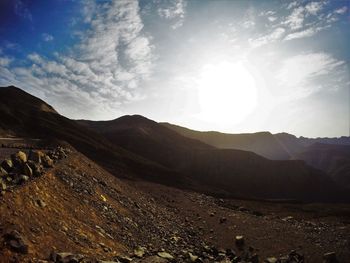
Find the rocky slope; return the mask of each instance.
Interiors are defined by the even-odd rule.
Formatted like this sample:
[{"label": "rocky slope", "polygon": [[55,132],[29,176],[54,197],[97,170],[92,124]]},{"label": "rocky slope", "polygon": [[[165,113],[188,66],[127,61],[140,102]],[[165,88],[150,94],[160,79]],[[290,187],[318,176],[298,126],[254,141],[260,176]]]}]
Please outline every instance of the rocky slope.
[{"label": "rocky slope", "polygon": [[121,180],[75,150],[71,148],[66,158],[59,159],[41,175],[9,189],[0,198],[0,262],[103,262],[107,260],[116,262],[275,262],[279,258],[285,262],[321,262],[325,256],[329,262],[345,262],[349,255],[350,211],[348,206],[336,205],[309,205],[265,203],[230,199],[221,199],[148,182]]}]

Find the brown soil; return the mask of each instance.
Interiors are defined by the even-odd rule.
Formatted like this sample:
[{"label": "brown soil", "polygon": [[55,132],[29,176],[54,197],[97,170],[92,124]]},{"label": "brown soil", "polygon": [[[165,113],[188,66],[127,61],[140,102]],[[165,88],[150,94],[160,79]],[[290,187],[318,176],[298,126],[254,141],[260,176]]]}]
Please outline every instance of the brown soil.
[{"label": "brown soil", "polygon": [[[52,251],[63,251],[84,254],[101,259],[111,259],[117,255],[126,255],[132,252],[135,246],[145,246],[150,253],[158,251],[162,248],[176,256],[184,249],[196,251],[205,244],[213,245],[219,248],[231,248],[240,253],[233,242],[236,235],[244,235],[247,246],[252,246],[257,250],[261,260],[269,256],[285,255],[294,249],[304,253],[307,262],[322,262],[322,255],[326,252],[335,251],[340,262],[349,262],[350,254],[350,205],[330,204],[293,204],[221,199],[143,181],[120,180],[75,150],[67,159],[61,161],[44,175],[12,190],[0,198],[0,236],[10,229],[18,230],[29,246],[29,253],[23,255],[12,252],[4,242],[0,242],[0,262],[10,262],[16,258],[19,262],[35,262],[39,259],[47,259]],[[39,200],[43,201],[46,205],[40,207]],[[224,216],[228,221],[219,223]]]}]

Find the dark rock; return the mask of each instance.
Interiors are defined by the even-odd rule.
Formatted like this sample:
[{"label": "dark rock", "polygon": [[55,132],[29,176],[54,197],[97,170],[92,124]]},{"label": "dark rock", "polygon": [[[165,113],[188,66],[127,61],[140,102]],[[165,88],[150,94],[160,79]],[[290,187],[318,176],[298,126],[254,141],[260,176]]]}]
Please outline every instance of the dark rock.
[{"label": "dark rock", "polygon": [[246,208],[242,206],[238,208],[239,211],[244,212],[249,212],[249,209]]},{"label": "dark rock", "polygon": [[39,207],[43,208],[46,207],[47,204],[43,201],[44,200],[39,199],[37,201],[36,199],[36,203]]},{"label": "dark rock", "polygon": [[251,211],[252,215],[259,216],[257,217],[263,216],[263,213],[259,211],[252,211],[252,213]]},{"label": "dark rock", "polygon": [[29,180],[29,177],[23,174],[17,173],[11,173],[10,176],[11,180],[11,184],[20,185],[24,183]]},{"label": "dark rock", "polygon": [[21,151],[19,151],[16,153],[11,155],[11,159],[14,165],[18,164],[18,163],[22,164],[27,162],[27,157],[25,153]]},{"label": "dark rock", "polygon": [[323,255],[324,263],[338,263],[337,256],[336,258],[336,253],[334,252],[328,252]]},{"label": "dark rock", "polygon": [[13,168],[13,164],[12,160],[8,159],[4,160],[1,164],[1,166],[6,172],[10,173]]},{"label": "dark rock", "polygon": [[259,256],[257,254],[253,254],[250,259],[250,262],[253,263],[259,263]]},{"label": "dark rock", "polygon": [[41,160],[44,155],[44,153],[40,151],[30,151],[29,153],[28,160],[35,162],[33,163],[41,164]]},{"label": "dark rock", "polygon": [[4,238],[6,243],[10,249],[14,251],[19,253],[26,254],[28,253],[28,245],[26,244],[25,243],[22,237],[18,231],[14,230],[12,230],[4,235]]},{"label": "dark rock", "polygon": [[227,220],[227,218],[225,217],[221,217],[219,221],[221,224],[226,222]]},{"label": "dark rock", "polygon": [[0,177],[3,177],[7,176],[8,172],[3,168],[0,166]]},{"label": "dark rock", "polygon": [[29,177],[32,177],[33,175],[33,171],[31,167],[26,163],[23,168],[24,174]]},{"label": "dark rock", "polygon": [[61,253],[52,252],[50,255],[50,260],[56,263],[76,263],[81,262],[84,258],[84,256],[79,254],[75,254],[68,252],[59,252]]},{"label": "dark rock", "polygon": [[43,170],[43,166],[40,164],[35,163],[32,161],[28,161],[27,163],[30,167],[32,170],[32,172],[33,176],[37,177],[41,176],[44,172]]},{"label": "dark rock", "polygon": [[235,242],[237,246],[237,247],[241,247],[244,246],[245,240],[244,241],[244,236],[240,235],[237,235],[235,238]]},{"label": "dark rock", "polygon": [[17,176],[17,180],[14,181],[18,184],[22,184],[28,181],[29,179],[30,178],[26,175],[20,174]]},{"label": "dark rock", "polygon": [[232,260],[236,255],[235,251],[231,249],[226,249],[226,255]]}]

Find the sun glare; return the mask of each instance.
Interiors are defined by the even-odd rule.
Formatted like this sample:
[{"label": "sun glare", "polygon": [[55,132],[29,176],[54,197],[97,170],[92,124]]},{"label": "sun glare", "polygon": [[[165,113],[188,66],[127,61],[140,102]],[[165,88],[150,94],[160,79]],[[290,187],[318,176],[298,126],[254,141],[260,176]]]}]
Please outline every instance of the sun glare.
[{"label": "sun glare", "polygon": [[242,62],[234,63],[226,62],[222,62],[215,65],[211,64],[205,65],[201,71],[198,83],[198,94],[201,111],[198,116],[201,119],[210,122],[219,124],[235,124],[244,120],[256,107],[257,95],[255,80],[253,76]]}]

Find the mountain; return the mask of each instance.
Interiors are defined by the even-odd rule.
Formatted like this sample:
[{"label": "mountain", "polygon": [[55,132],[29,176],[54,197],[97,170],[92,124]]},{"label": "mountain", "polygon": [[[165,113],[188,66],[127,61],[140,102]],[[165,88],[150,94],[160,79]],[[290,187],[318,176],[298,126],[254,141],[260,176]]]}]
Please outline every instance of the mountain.
[{"label": "mountain", "polygon": [[332,178],[335,181],[340,185],[344,186],[350,189],[350,145],[337,145],[318,143],[314,143],[306,148],[296,156],[296,158],[304,160],[310,165],[317,168],[322,170],[328,173]]},{"label": "mountain", "polygon": [[286,133],[278,133],[273,135],[288,152],[290,156],[291,159],[295,159],[296,155],[303,150],[304,150],[305,146],[312,144],[305,141],[301,141],[300,138],[299,138],[294,135]]},{"label": "mountain", "polygon": [[78,123],[100,134],[114,144],[125,149],[161,164],[172,169],[181,170],[182,162],[184,157],[196,151],[213,149],[215,148],[199,141],[187,138],[161,125],[156,122],[139,115],[135,115],[131,116],[124,116],[111,121],[88,121],[80,120]]},{"label": "mountain", "polygon": [[126,116],[110,121],[78,121],[78,123],[100,134],[114,144],[127,150],[142,156],[187,176],[200,183],[205,185],[217,194],[241,197],[275,199],[295,199],[310,200],[324,197],[331,198],[336,188],[333,182],[323,173],[306,165],[301,161],[277,161],[269,160],[251,152],[231,149],[220,149],[204,144],[200,141],[187,138],[179,134],[163,125],[138,115]]},{"label": "mountain", "polygon": [[338,187],[321,171],[311,168],[301,161],[275,161],[266,159],[254,153],[246,151],[229,149],[219,149],[194,139],[188,138],[160,124],[139,115],[122,117],[111,121],[74,121],[60,115],[48,104],[15,87],[0,88],[0,117],[1,129],[20,137],[40,138],[53,141],[57,140],[67,142],[88,157],[120,177],[149,180],[165,184],[212,194],[250,198],[312,200],[334,201],[346,198],[342,190]]},{"label": "mountain", "polygon": [[298,139],[300,142],[301,143],[307,146],[312,144],[315,143],[329,144],[338,145],[350,145],[350,137],[346,136],[340,136],[342,137],[326,138],[328,137],[322,138],[323,137],[317,138],[313,138],[299,137]]},{"label": "mountain", "polygon": [[177,132],[182,135],[194,139],[199,140],[205,143],[221,149],[236,149],[255,152],[256,154],[261,155],[267,158],[275,160],[287,160],[291,157],[288,151],[280,141],[278,140],[269,132],[248,133],[242,134],[231,134],[216,132],[215,131],[201,132],[168,123],[162,123],[162,125]]},{"label": "mountain", "polygon": [[65,117],[59,114],[49,105],[43,101],[13,86],[0,88],[0,128],[8,135],[20,137],[45,139],[48,142],[63,141],[68,143],[87,156],[105,167],[110,171],[119,171],[120,176],[133,177],[136,173],[138,177],[146,177],[150,180],[160,181],[174,184],[182,180],[181,175],[174,176],[172,172],[156,163],[150,161],[113,144],[99,134],[87,129],[76,122]]},{"label": "mountain", "polygon": [[[326,257],[337,258],[338,262],[346,262],[350,256],[349,241],[349,225],[350,211],[349,204],[332,203],[328,201],[349,201],[325,174],[308,166],[302,161],[273,161],[248,151],[217,148],[183,136],[153,121],[141,116],[124,116],[113,121],[97,122],[71,120],[62,116],[46,103],[15,87],[0,88],[0,128],[6,138],[0,138],[0,163],[3,168],[3,159],[13,159],[14,168],[8,171],[0,168],[0,262],[144,262],[258,262],[274,260],[273,256],[282,261],[319,263]],[[42,153],[36,155],[28,154],[33,145]],[[327,201],[323,203],[291,202],[294,198],[305,201]],[[42,156],[29,161],[25,162],[27,156]],[[273,200],[247,199],[247,197],[269,199]],[[46,166],[49,156],[53,164]],[[9,161],[4,167],[9,170]]]},{"label": "mountain", "polygon": [[196,139],[221,149],[240,149],[254,152],[267,158],[274,160],[303,160],[309,165],[325,172],[340,186],[350,188],[350,138],[345,136],[338,138],[315,138],[297,137],[291,134],[283,133],[272,134],[267,132],[261,133],[239,134],[229,134],[211,131],[212,132],[203,132],[192,130],[179,126],[167,123],[162,123],[162,125],[171,129],[186,137]]}]

